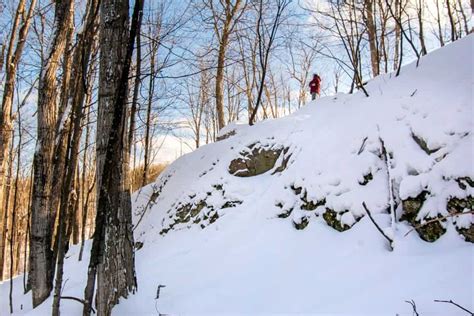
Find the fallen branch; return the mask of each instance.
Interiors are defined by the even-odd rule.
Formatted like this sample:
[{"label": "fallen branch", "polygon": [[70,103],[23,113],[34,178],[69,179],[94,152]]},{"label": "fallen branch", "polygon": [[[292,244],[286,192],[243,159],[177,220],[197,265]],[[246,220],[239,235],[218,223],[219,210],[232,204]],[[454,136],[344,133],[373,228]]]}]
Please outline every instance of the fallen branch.
[{"label": "fallen branch", "polygon": [[434,302],[436,302],[452,304],[466,312],[470,314],[471,316],[474,315],[474,313],[472,312],[460,305],[451,300],[447,301],[448,300],[434,300]]},{"label": "fallen branch", "polygon": [[371,213],[367,207],[364,201],[362,204],[370,219],[375,226],[378,230],[384,237],[389,242],[390,248],[392,251],[393,249],[392,245],[393,241],[393,240],[387,236],[377,223],[376,223],[371,214]]},{"label": "fallen branch", "polygon": [[409,301],[405,301],[405,302],[410,304],[411,305],[413,310],[413,314],[416,316],[419,316],[419,313],[417,312],[416,305],[414,301],[415,300],[411,300]]},{"label": "fallen branch", "polygon": [[418,229],[426,225],[436,222],[441,222],[441,221],[451,217],[458,216],[466,214],[474,214],[474,210],[470,210],[472,211],[462,212],[450,212],[448,215],[440,217],[434,218],[418,225],[417,225],[408,231],[404,236],[405,237],[410,233],[413,231]]},{"label": "fallen branch", "polygon": [[[79,302],[85,306],[85,304],[86,304],[84,300],[74,297],[70,296],[60,296],[60,299],[73,300]],[[91,309],[94,314],[96,313],[93,307],[91,305],[90,307]]]}]

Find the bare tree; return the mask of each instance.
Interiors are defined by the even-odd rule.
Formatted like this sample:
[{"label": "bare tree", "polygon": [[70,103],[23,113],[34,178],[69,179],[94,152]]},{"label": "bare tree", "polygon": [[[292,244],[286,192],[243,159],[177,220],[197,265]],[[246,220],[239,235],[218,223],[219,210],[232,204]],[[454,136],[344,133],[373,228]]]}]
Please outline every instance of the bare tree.
[{"label": "bare tree", "polygon": [[282,22],[282,14],[291,2],[290,0],[277,0],[275,4],[275,13],[270,22],[265,21],[264,12],[264,0],[260,0],[256,6],[257,13],[256,34],[256,39],[258,43],[258,55],[259,65],[261,72],[256,102],[255,103],[255,107],[249,119],[249,125],[253,125],[261,102],[269,59],[278,29]]},{"label": "bare tree", "polygon": [[230,38],[235,29],[237,24],[245,11],[247,4],[247,0],[227,0],[223,1],[209,0],[205,0],[204,4],[211,14],[211,22],[216,38],[217,36],[218,44],[217,69],[215,83],[216,105],[216,109],[218,121],[218,129],[222,129],[225,125],[224,104],[224,71],[226,59],[226,52],[229,44]]},{"label": "bare tree", "polygon": [[98,198],[95,230],[89,265],[87,282],[84,295],[84,315],[90,315],[97,274],[97,293],[96,298],[98,313],[102,315],[110,315],[113,307],[118,303],[119,298],[128,296],[129,292],[135,291],[137,285],[135,276],[131,205],[129,179],[126,124],[127,118],[126,104],[128,93],[128,85],[131,61],[137,33],[140,13],[143,9],[143,1],[139,0],[135,2],[130,29],[129,28],[129,0],[103,0],[101,4],[100,33],[100,46],[101,54],[110,58],[100,60],[99,97],[99,113],[97,129],[97,178]]},{"label": "bare tree", "polygon": [[303,40],[300,40],[295,43],[293,41],[289,41],[288,45],[289,57],[289,62],[286,63],[287,70],[291,77],[298,82],[298,108],[306,104],[308,81],[311,69],[317,56],[318,46],[319,42],[315,41],[310,45]]},{"label": "bare tree", "polygon": [[38,101],[38,123],[37,132],[38,142],[34,157],[34,170],[33,193],[30,244],[30,279],[33,295],[32,294],[34,308],[42,303],[49,295],[52,289],[53,269],[53,253],[51,247],[55,214],[55,210],[50,210],[48,206],[52,195],[52,182],[53,160],[55,140],[55,129],[57,122],[57,106],[56,102],[57,94],[56,84],[59,61],[65,49],[69,25],[68,21],[73,18],[73,0],[60,0],[56,2],[54,33],[46,61],[40,75]]}]

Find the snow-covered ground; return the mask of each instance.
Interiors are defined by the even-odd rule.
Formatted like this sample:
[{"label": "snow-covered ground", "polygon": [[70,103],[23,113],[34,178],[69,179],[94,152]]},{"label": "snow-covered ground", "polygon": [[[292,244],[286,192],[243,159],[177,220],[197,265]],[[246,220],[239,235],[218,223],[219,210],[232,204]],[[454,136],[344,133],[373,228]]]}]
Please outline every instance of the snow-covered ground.
[{"label": "snow-covered ground", "polygon": [[[406,211],[402,202],[423,195],[421,207],[413,220],[417,223],[448,214],[448,201],[455,197],[462,201],[473,196],[474,188],[462,178],[474,179],[473,150],[473,39],[471,35],[423,58],[418,68],[413,64],[403,68],[400,76],[386,75],[377,77],[366,85],[370,98],[362,94],[334,96],[316,100],[291,116],[275,120],[267,120],[252,127],[235,125],[225,129],[236,133],[227,139],[205,146],[177,160],[157,180],[134,195],[136,229],[134,238],[144,246],[135,253],[139,292],[120,303],[114,310],[116,315],[199,314],[264,314],[413,315],[407,300],[415,300],[419,315],[466,315],[452,304],[434,303],[434,299],[451,300],[474,311],[474,248],[459,231],[472,228],[473,214],[450,217],[441,224],[435,242],[425,242],[402,216]],[[258,153],[259,148],[279,157],[271,171],[251,177],[238,177],[244,170],[231,174],[228,167],[240,157],[241,164],[249,161],[249,152]],[[63,295],[82,297],[88,260],[77,263],[77,250],[74,246],[67,261]],[[15,280],[15,312],[39,315],[49,314],[51,299],[31,312],[30,295],[21,295],[21,278]],[[64,300],[61,304],[64,315],[80,315],[82,306],[78,302]],[[386,234],[393,239],[393,251],[365,213],[363,201]],[[1,313],[7,313],[8,283],[0,286]],[[157,286],[166,285],[156,300]],[[383,147],[388,152],[384,160]]]}]

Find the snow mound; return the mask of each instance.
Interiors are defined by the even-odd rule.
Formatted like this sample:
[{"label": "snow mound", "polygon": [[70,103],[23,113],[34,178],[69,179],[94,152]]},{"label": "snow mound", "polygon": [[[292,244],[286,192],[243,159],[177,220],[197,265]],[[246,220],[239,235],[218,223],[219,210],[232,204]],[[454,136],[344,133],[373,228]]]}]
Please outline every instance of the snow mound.
[{"label": "snow mound", "polygon": [[[473,36],[469,37],[422,58],[419,68],[413,64],[403,68],[400,76],[382,75],[369,82],[366,88],[370,96],[366,98],[362,92],[352,95],[341,94],[316,100],[291,116],[262,122],[252,126],[233,124],[221,132],[221,141],[202,147],[176,161],[151,185],[142,189],[136,211],[138,217],[144,216],[137,229],[145,239],[155,239],[158,232],[162,235],[193,226],[204,228],[224,217],[232,217],[242,213],[250,213],[257,218],[290,218],[294,228],[303,229],[313,222],[321,221],[340,231],[348,230],[366,215],[365,204],[372,214],[386,214],[390,219],[393,235],[394,221],[406,221],[417,228],[420,237],[427,241],[435,241],[446,231],[446,227],[453,222],[466,240],[474,242],[473,214],[450,216],[450,212],[472,211],[474,190],[473,147],[472,46]],[[449,217],[441,221],[429,222],[438,217]],[[154,195],[152,200],[145,198]]]}]

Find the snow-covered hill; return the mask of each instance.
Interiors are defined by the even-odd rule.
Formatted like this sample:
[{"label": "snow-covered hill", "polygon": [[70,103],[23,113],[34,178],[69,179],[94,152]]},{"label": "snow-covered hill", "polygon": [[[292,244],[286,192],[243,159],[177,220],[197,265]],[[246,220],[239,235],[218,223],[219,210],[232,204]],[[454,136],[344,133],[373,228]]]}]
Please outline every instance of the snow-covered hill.
[{"label": "snow-covered hill", "polygon": [[[138,293],[116,307],[113,312],[118,315],[173,314],[283,314],[293,313],[365,315],[412,315],[412,309],[406,300],[415,300],[420,315],[463,315],[463,311],[450,304],[436,303],[435,299],[452,300],[473,311],[474,257],[474,215],[448,216],[454,212],[472,212],[474,203],[473,126],[473,35],[423,57],[418,68],[413,64],[403,68],[400,76],[384,75],[369,82],[366,88],[370,96],[341,94],[317,100],[290,116],[249,126],[232,125],[224,130],[225,139],[203,147],[177,160],[153,183],[134,194],[136,224]],[[64,295],[82,297],[87,262],[77,263],[74,247],[67,262]],[[80,314],[81,305],[73,301],[63,301],[62,305],[67,314]],[[23,312],[30,311],[29,297],[18,294],[15,299],[16,305],[23,304]],[[368,217],[363,202],[386,236],[394,241],[391,246]],[[51,304],[47,302],[32,313],[48,313]],[[2,299],[6,297],[7,284],[0,287]],[[157,286],[165,285],[156,301]],[[14,280],[19,294],[21,281]],[[448,217],[440,221],[432,221],[438,217]],[[2,314],[7,305],[2,303]]]}]

